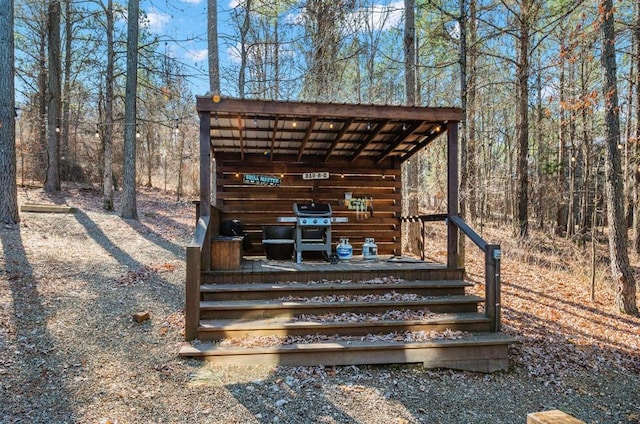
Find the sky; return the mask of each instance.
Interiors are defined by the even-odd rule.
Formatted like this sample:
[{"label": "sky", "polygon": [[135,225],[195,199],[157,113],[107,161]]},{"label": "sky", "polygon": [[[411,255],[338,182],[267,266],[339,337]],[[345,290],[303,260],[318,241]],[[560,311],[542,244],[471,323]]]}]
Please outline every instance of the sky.
[{"label": "sky", "polygon": [[[204,94],[208,91],[206,38],[207,34],[207,0],[197,0],[161,1],[153,0],[141,2],[141,6],[147,15],[148,23],[148,31],[163,36],[170,40],[177,40],[167,42],[167,53],[181,62],[193,67],[192,72],[196,75],[192,80],[194,94]],[[222,13],[219,17],[219,25],[223,27],[226,20],[226,14]],[[219,9],[228,9],[228,0],[219,2]]]},{"label": "sky", "polygon": [[[143,0],[140,7],[145,11],[148,19],[148,30],[153,33],[161,35],[178,42],[167,42],[168,54],[190,67],[197,76],[191,79],[193,86],[193,93],[197,95],[207,94],[208,86],[207,42],[207,0]],[[232,33],[229,23],[229,11],[237,5],[238,0],[218,0],[218,30],[220,34],[228,34]],[[398,11],[386,21],[385,25],[392,26],[398,25],[402,18],[403,0],[380,0],[381,4],[391,5]],[[233,62],[236,57],[233,46],[225,45],[221,39],[219,52],[221,64]],[[372,25],[377,26],[375,21]]]}]

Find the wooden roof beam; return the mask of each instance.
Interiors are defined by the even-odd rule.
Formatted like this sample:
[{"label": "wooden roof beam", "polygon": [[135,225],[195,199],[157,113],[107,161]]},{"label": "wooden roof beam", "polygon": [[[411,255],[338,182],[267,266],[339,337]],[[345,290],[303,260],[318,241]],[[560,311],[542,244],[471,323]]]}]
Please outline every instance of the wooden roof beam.
[{"label": "wooden roof beam", "polygon": [[240,147],[241,159],[244,160],[244,149],[243,130],[242,117],[239,115],[237,119],[238,121],[238,127],[239,135],[238,139],[240,144]]},{"label": "wooden roof beam", "polygon": [[376,127],[370,133],[366,138],[366,139],[361,142],[358,148],[351,157],[350,162],[354,162],[364,151],[375,137],[381,132],[384,127],[390,120],[387,119],[377,123],[375,123]]},{"label": "wooden roof beam", "polygon": [[325,164],[329,159],[332,154],[353,122],[355,118],[351,118],[346,120],[346,121],[342,123],[342,127],[334,139],[332,143],[325,156],[324,160]]},{"label": "wooden roof beam", "polygon": [[407,153],[401,157],[401,163],[411,158],[415,154],[425,147],[442,134],[446,132],[446,122],[438,126],[435,131],[425,137],[421,142],[417,144]]},{"label": "wooden roof beam", "polygon": [[403,142],[421,125],[422,121],[416,121],[418,122],[413,122],[407,127],[403,133],[398,135],[396,138],[378,158],[376,162],[378,165],[383,161]]},{"label": "wooden roof beam", "polygon": [[266,100],[224,98],[215,104],[210,96],[197,96],[196,101],[196,107],[198,111],[205,111],[227,113],[237,113],[251,115],[267,115],[296,116],[301,118],[310,116],[331,117],[337,119],[355,118],[360,119],[390,119],[394,120],[403,119],[409,121],[418,120],[434,122],[453,121],[460,121],[463,112],[460,108],[442,107],[432,107],[428,108],[409,106],[402,106],[328,103],[312,103]]},{"label": "wooden roof beam", "polygon": [[305,148],[309,141],[311,133],[313,132],[317,118],[318,117],[314,116],[311,119],[309,124],[305,132],[305,134],[300,147],[299,149],[298,156],[297,160],[300,161],[304,152]]},{"label": "wooden roof beam", "polygon": [[269,158],[272,162],[273,158],[275,149],[275,145],[276,137],[278,132],[279,116],[275,115],[274,119],[274,123],[272,131],[271,140],[270,154]]}]

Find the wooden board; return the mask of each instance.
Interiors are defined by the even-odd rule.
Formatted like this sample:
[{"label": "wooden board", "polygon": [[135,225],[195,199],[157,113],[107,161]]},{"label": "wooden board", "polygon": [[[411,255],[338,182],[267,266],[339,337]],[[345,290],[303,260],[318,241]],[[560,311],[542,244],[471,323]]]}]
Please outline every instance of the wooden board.
[{"label": "wooden board", "polygon": [[559,410],[552,410],[548,411],[538,412],[527,414],[527,424],[584,424],[584,422],[570,415]]},{"label": "wooden board", "polygon": [[77,208],[64,205],[42,204],[26,203],[21,206],[21,212],[29,212],[52,213],[75,213],[77,210]]},{"label": "wooden board", "polygon": [[239,269],[242,258],[242,237],[219,237],[213,239],[211,243],[211,266],[213,270],[235,270]]}]

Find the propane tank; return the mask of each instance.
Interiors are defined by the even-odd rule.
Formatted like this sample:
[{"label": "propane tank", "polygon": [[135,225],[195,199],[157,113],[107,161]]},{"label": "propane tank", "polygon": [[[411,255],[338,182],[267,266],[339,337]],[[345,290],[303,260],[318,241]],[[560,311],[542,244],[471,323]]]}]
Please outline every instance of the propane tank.
[{"label": "propane tank", "polygon": [[353,248],[351,244],[349,244],[349,238],[341,238],[339,243],[336,248],[337,257],[341,260],[348,260],[352,259],[353,255]]},{"label": "propane tank", "polygon": [[362,248],[363,255],[363,259],[366,260],[373,260],[377,259],[377,246],[375,243],[374,238],[365,238],[365,241]]}]

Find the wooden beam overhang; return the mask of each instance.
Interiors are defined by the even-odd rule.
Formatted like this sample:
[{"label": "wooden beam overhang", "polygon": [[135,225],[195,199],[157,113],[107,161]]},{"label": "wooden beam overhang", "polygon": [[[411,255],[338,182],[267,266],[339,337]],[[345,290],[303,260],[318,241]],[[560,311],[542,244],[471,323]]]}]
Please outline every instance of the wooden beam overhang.
[{"label": "wooden beam overhang", "polygon": [[242,117],[239,115],[237,119],[238,125],[238,130],[239,134],[238,141],[239,139],[240,149],[241,159],[244,160],[244,149],[243,130],[243,126]]},{"label": "wooden beam overhang", "polygon": [[373,139],[381,132],[384,127],[389,121],[388,119],[374,124],[377,126],[370,132],[366,139],[360,142],[360,145],[350,158],[350,162],[353,163],[363,152],[370,144]]},{"label": "wooden beam overhang", "polygon": [[316,163],[328,163],[345,160],[352,164],[366,157],[378,166],[390,159],[402,162],[430,143],[438,134],[432,133],[435,128],[443,129],[447,122],[459,122],[462,110],[455,108],[435,108],[407,106],[337,104],[329,103],[313,103],[223,98],[216,103],[209,97],[197,97],[197,107],[200,114],[209,117],[211,146],[216,153],[232,153],[242,160],[246,160],[256,154],[267,156],[271,162],[282,156],[292,161],[305,161],[307,157]]},{"label": "wooden beam overhang", "polygon": [[229,98],[223,98],[217,104],[209,97],[197,97],[196,107],[198,111],[234,113],[253,115],[281,115],[305,117],[315,116],[339,119],[359,118],[364,119],[396,119],[400,117],[409,121],[423,121],[427,118],[431,121],[459,121],[461,117],[461,112],[459,108],[427,108],[411,106],[369,105],[362,104],[312,103],[265,100],[252,100]]},{"label": "wooden beam overhang", "polygon": [[310,137],[311,134],[315,126],[315,125],[317,118],[316,116],[313,116],[310,121],[299,149],[297,160],[300,161],[304,153],[305,148],[309,141]]},{"label": "wooden beam overhang", "polygon": [[279,123],[279,116],[275,114],[271,138],[271,144],[270,153],[269,157],[270,161],[273,161],[274,152],[275,148],[275,144],[277,136],[277,130]]},{"label": "wooden beam overhang", "polygon": [[401,156],[401,161],[405,161],[412,157],[415,154],[428,145],[440,135],[446,131],[442,129],[447,127],[447,123],[442,123],[431,133],[423,138],[421,142],[413,146],[406,154]]},{"label": "wooden beam overhang", "polygon": [[355,118],[351,118],[346,120],[342,127],[334,139],[323,160],[326,163],[339,143],[342,139],[344,135],[353,122]]},{"label": "wooden beam overhang", "polygon": [[420,126],[420,122],[412,122],[408,127],[403,134],[397,136],[395,140],[391,143],[389,145],[385,151],[380,155],[376,161],[378,165],[384,161],[406,138],[413,134],[414,131]]}]

